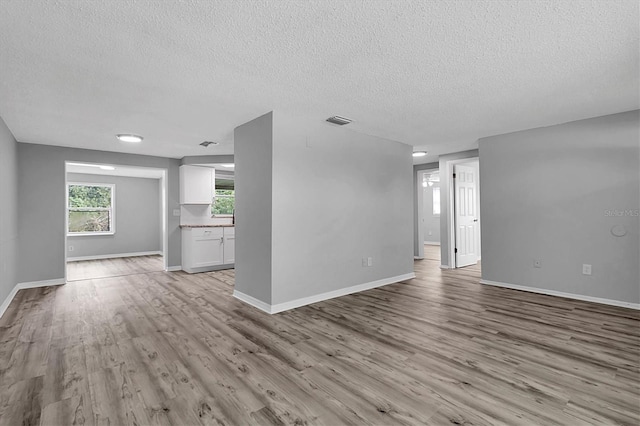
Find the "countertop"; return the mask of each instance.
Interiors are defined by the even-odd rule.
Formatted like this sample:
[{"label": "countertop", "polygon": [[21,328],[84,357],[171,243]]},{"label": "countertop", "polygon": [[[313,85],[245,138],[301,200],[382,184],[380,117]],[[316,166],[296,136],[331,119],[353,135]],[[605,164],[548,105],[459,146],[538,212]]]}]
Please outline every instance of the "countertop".
[{"label": "countertop", "polygon": [[197,225],[180,225],[180,228],[199,228],[218,227],[233,227],[236,225],[232,224],[227,224],[199,225],[195,224]]}]

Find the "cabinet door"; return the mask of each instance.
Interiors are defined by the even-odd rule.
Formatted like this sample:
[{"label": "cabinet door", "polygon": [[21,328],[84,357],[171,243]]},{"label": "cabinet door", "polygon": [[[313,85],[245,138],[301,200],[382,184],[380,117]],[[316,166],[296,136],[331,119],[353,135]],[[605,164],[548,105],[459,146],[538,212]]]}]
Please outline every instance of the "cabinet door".
[{"label": "cabinet door", "polygon": [[211,204],[214,191],[213,187],[214,183],[214,169],[206,167],[184,165],[180,167],[180,204]]},{"label": "cabinet door", "polygon": [[231,264],[235,263],[235,227],[224,227],[224,264]]},{"label": "cabinet door", "polygon": [[223,251],[223,231],[219,228],[204,228],[194,233],[192,243],[192,256],[191,267],[196,268],[219,265],[223,264]]}]

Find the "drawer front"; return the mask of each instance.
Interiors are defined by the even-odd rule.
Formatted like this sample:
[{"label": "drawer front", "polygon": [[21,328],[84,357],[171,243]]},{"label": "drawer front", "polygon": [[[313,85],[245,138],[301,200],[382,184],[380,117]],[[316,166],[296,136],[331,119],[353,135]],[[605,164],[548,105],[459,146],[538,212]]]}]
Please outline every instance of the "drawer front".
[{"label": "drawer front", "polygon": [[220,228],[206,227],[208,228],[193,228],[191,232],[192,238],[196,240],[221,239],[223,235],[223,230]]}]

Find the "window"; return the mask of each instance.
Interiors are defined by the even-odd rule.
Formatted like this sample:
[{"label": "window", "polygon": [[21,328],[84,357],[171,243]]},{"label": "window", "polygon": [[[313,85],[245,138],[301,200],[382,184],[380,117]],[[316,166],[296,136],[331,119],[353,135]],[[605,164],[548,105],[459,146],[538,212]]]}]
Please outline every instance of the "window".
[{"label": "window", "polygon": [[229,216],[233,215],[235,207],[235,188],[233,176],[226,176],[216,176],[215,181],[215,197],[211,209],[212,216]]},{"label": "window", "polygon": [[439,216],[440,214],[440,188],[435,186],[432,187],[433,203],[433,215],[435,216]]},{"label": "window", "polygon": [[212,215],[231,215],[234,213],[235,203],[235,197],[234,190],[222,189],[215,189],[215,198],[214,202],[212,206]]},{"label": "window", "polygon": [[111,184],[99,184],[69,183],[67,192],[68,200],[68,235],[86,235],[115,234],[114,211],[114,203],[115,185]]}]

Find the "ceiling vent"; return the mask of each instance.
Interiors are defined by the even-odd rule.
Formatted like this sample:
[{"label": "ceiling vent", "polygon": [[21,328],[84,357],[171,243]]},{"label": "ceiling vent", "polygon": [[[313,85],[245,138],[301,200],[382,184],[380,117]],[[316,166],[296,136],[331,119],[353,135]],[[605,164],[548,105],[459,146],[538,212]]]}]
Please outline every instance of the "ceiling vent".
[{"label": "ceiling vent", "polygon": [[341,116],[334,116],[330,117],[325,121],[327,121],[334,124],[340,125],[344,125],[348,124],[352,122],[352,120]]},{"label": "ceiling vent", "polygon": [[208,147],[210,145],[218,145],[219,143],[220,142],[207,141],[203,141],[203,142],[198,145],[200,145],[206,147]]}]

